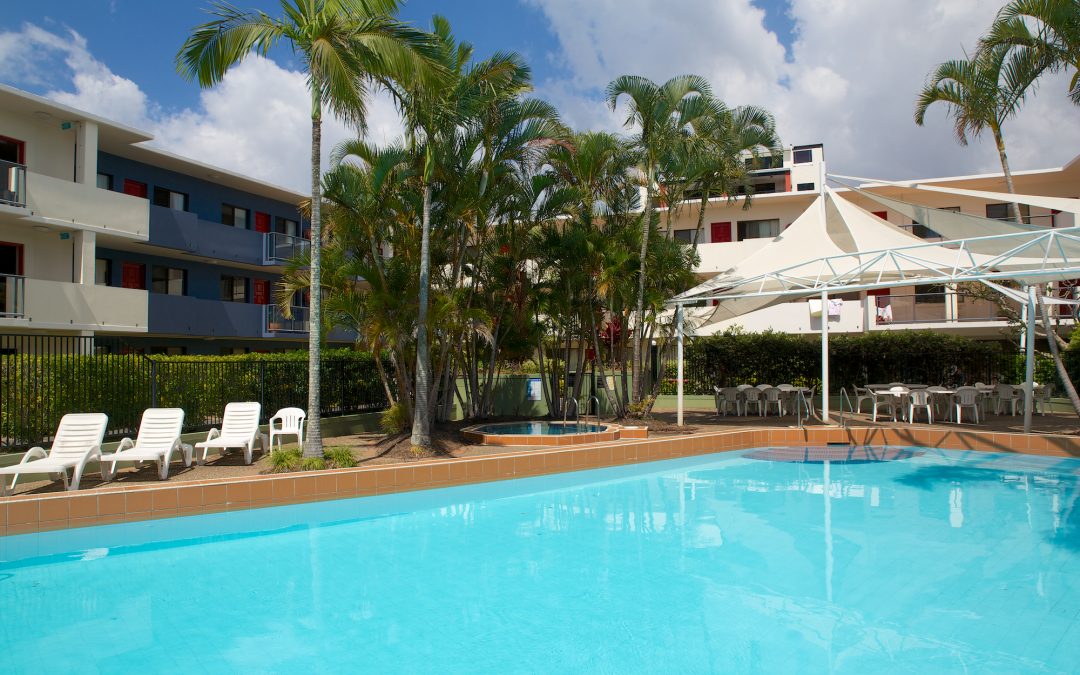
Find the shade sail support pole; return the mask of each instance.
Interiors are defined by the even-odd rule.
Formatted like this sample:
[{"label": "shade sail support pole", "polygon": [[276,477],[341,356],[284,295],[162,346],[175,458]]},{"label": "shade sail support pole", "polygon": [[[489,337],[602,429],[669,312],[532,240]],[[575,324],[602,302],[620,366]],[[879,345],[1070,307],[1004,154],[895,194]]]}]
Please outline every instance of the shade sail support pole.
[{"label": "shade sail support pole", "polygon": [[1024,433],[1031,433],[1034,392],[1033,382],[1034,378],[1034,353],[1035,331],[1035,287],[1028,285],[1027,289],[1028,297],[1027,307],[1026,350],[1024,408]]},{"label": "shade sail support pole", "polygon": [[684,311],[684,307],[680,303],[676,310],[676,334],[677,356],[677,426],[684,426]]},{"label": "shade sail support pole", "polygon": [[822,291],[821,296],[821,360],[822,364],[821,389],[821,401],[822,421],[826,423],[830,422],[829,395],[829,356],[828,299],[828,291]]}]

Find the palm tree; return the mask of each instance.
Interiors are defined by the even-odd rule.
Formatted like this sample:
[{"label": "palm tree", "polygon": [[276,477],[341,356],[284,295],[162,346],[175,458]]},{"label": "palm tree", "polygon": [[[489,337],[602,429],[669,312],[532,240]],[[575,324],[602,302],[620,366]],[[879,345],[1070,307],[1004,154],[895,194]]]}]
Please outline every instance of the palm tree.
[{"label": "palm tree", "polygon": [[264,55],[284,40],[300,58],[305,70],[311,101],[311,218],[309,352],[308,431],[303,454],[310,457],[322,457],[320,388],[321,338],[321,250],[323,241],[321,218],[321,125],[324,109],[362,129],[366,111],[365,102],[373,82],[427,71],[425,56],[429,47],[429,36],[393,18],[400,4],[398,0],[281,0],[282,18],[274,18],[261,11],[246,12],[224,2],[213,3],[207,13],[216,18],[194,28],[176,56],[177,71],[185,78],[195,80],[203,87],[212,87],[221,81],[229,69],[252,53]]},{"label": "palm tree", "polygon": [[[1009,166],[1002,129],[1004,123],[1018,112],[1024,101],[1027,89],[1031,82],[1031,68],[1020,67],[1009,57],[1009,48],[1004,45],[980,52],[973,58],[943,62],[936,68],[917,99],[914,117],[916,125],[923,126],[928,106],[938,102],[946,103],[953,121],[956,140],[961,145],[966,147],[969,135],[976,138],[988,129],[993,136],[1001,163],[1008,191],[1015,194],[1013,179]],[[1019,205],[1014,202],[1010,207],[1015,221],[1022,223]]]},{"label": "palm tree", "polygon": [[629,100],[625,126],[638,128],[634,143],[641,157],[646,193],[639,263],[635,331],[633,349],[633,402],[640,402],[643,388],[642,359],[646,273],[649,233],[655,222],[656,213],[653,202],[653,194],[662,158],[673,150],[687,133],[688,126],[712,109],[713,103],[711,88],[705,79],[694,75],[676,76],[659,86],[645,77],[626,75],[613,80],[606,89],[606,101],[613,111],[624,96]]},{"label": "palm tree", "polygon": [[1055,72],[1071,68],[1073,72],[1069,85],[1068,95],[1075,104],[1080,105],[1080,0],[1013,0],[999,10],[989,31],[982,39],[980,49],[989,50],[1004,46],[1012,49],[1011,57],[1034,68],[1033,79],[1046,71]]}]

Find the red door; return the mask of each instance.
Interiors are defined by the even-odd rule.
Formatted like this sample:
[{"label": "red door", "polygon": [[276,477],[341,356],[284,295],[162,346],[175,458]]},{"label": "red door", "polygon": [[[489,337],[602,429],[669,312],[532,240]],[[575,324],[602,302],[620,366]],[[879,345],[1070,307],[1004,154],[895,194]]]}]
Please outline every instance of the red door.
[{"label": "red door", "polygon": [[125,179],[123,185],[123,192],[126,194],[142,198],[147,198],[148,192],[147,184],[129,179]]},{"label": "red door", "polygon": [[731,222],[717,222],[715,223],[711,223],[711,243],[727,243],[732,241],[732,231]]},{"label": "red door", "polygon": [[887,215],[888,215],[887,211],[875,211],[871,213],[883,220],[888,220]]},{"label": "red door", "polygon": [[134,263],[122,263],[122,287],[125,288],[145,290],[146,286],[145,281],[145,265]]},{"label": "red door", "polygon": [[264,305],[268,303],[268,297],[269,281],[256,279],[253,282],[253,300],[254,304]]},{"label": "red door", "polygon": [[270,217],[269,213],[257,212],[255,214],[255,231],[266,233],[270,231]]}]

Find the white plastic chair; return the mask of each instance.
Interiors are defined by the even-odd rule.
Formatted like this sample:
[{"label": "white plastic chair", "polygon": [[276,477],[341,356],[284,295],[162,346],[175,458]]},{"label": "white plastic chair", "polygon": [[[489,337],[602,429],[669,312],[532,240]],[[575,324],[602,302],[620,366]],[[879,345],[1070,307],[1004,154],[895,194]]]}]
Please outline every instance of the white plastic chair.
[{"label": "white plastic chair", "polygon": [[209,431],[206,440],[195,444],[196,450],[202,449],[202,456],[198,461],[199,465],[205,463],[210,449],[222,451],[236,448],[243,449],[246,464],[252,464],[254,448],[257,441],[263,452],[267,452],[267,443],[264,435],[259,433],[259,420],[262,406],[257,402],[233,402],[226,405],[221,429],[214,428]]},{"label": "white plastic chair", "polygon": [[999,384],[996,388],[996,400],[994,410],[995,414],[999,415],[1003,414],[1006,407],[1010,408],[1013,416],[1017,414],[1018,407],[1021,403],[1020,390],[1009,384]]},{"label": "white plastic chair", "polygon": [[[19,464],[0,468],[0,476],[14,475],[11,486],[6,486],[6,478],[0,478],[0,496],[7,495],[9,490],[13,490],[20,474],[60,474],[66,490],[77,490],[86,466],[91,460],[100,460],[101,454],[100,448],[109,419],[104,413],[68,413],[61,418],[55,438],[48,453],[42,447],[33,447],[25,453]],[[69,482],[67,470],[72,468],[72,477]]]},{"label": "white plastic chair", "polygon": [[182,443],[181,437],[185,412],[179,408],[152,408],[144,411],[135,441],[128,437],[123,438],[114,453],[101,455],[102,476],[110,481],[116,475],[117,462],[128,461],[138,462],[154,461],[157,465],[160,480],[167,479],[174,452],[181,453],[185,468],[191,466],[193,450],[191,445]]},{"label": "white plastic chair", "polygon": [[274,449],[275,438],[277,439],[278,449],[281,449],[281,436],[296,436],[298,446],[303,447],[303,430],[306,418],[306,412],[300,408],[290,407],[281,409],[268,422],[270,450]]},{"label": "white plastic chair", "polygon": [[763,391],[767,389],[772,388],[772,385],[766,384],[758,384],[760,385],[756,385],[756,387],[759,391]]},{"label": "white plastic chair", "polygon": [[872,416],[872,421],[877,423],[879,413],[887,409],[891,415],[893,421],[896,422],[897,399],[892,393],[883,391],[871,391],[873,405]]},{"label": "white plastic chair", "polygon": [[908,418],[910,422],[915,422],[915,410],[925,410],[928,424],[933,424],[933,406],[931,393],[925,389],[912,390],[909,395],[909,401]]},{"label": "white plastic chair", "polygon": [[1044,417],[1051,406],[1051,401],[1053,394],[1053,384],[1048,384],[1040,388],[1036,388],[1035,392],[1034,403],[1035,407],[1034,410],[1040,412]]},{"label": "white plastic chair", "polygon": [[976,424],[979,424],[979,395],[978,390],[973,387],[966,386],[958,388],[953,396],[953,401],[955,408],[955,420],[958,424],[962,422],[962,413],[965,408],[971,409],[974,414]]},{"label": "white plastic chair", "polygon": [[764,398],[763,405],[764,413],[767,417],[770,407],[775,407],[776,411],[778,417],[783,417],[785,413],[782,396],[784,392],[776,387],[770,387],[761,391]]},{"label": "white plastic chair", "polygon": [[730,387],[716,390],[717,413],[726,416],[729,407],[734,407],[736,417],[742,415],[741,393],[738,388]]},{"label": "white plastic chair", "polygon": [[764,402],[762,399],[762,390],[752,387],[743,390],[744,404],[744,414],[749,416],[751,404],[756,408],[759,416],[764,416]]},{"label": "white plastic chair", "polygon": [[874,396],[870,389],[864,387],[854,386],[855,398],[855,412],[861,413],[861,407],[864,402],[869,402],[873,405]]}]

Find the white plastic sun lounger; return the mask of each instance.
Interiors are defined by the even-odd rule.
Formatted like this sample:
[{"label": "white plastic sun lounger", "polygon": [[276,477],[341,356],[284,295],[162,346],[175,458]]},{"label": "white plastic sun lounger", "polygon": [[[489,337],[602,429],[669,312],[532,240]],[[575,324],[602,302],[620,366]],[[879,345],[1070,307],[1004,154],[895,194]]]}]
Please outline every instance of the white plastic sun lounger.
[{"label": "white plastic sun lounger", "polygon": [[[77,490],[86,466],[91,460],[100,460],[101,454],[100,448],[109,419],[104,413],[68,413],[61,418],[54,441],[48,453],[42,447],[35,447],[26,452],[19,464],[0,469],[0,495],[5,495],[14,488],[20,474],[61,474],[66,490]],[[10,487],[6,486],[8,474],[14,476]],[[67,473],[69,468],[73,471],[70,482]]]},{"label": "white plastic sun lounger", "polygon": [[117,463],[127,461],[139,462],[150,461],[156,462],[160,479],[164,480],[168,478],[169,467],[175,452],[181,453],[185,468],[191,466],[193,450],[190,445],[182,443],[181,437],[185,412],[179,408],[152,408],[144,411],[135,441],[126,437],[121,440],[116,452],[101,457],[103,475],[110,479],[115,476]]},{"label": "white plastic sun lounger", "polygon": [[259,433],[259,420],[262,406],[257,402],[233,402],[226,405],[220,432],[216,427],[210,430],[205,441],[195,444],[196,451],[201,450],[203,455],[197,460],[201,464],[206,461],[209,450],[214,449],[221,451],[234,448],[244,449],[245,464],[252,464],[254,448],[257,441],[264,453],[267,447],[265,438]]}]

